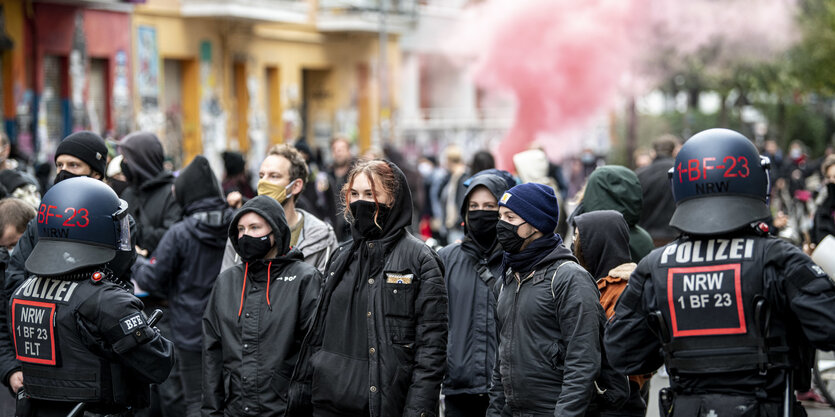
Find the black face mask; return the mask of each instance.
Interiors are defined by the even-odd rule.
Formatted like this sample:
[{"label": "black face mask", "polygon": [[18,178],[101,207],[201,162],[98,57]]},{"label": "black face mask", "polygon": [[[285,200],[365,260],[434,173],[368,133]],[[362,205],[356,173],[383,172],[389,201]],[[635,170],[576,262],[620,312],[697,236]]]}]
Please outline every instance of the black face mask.
[{"label": "black face mask", "polygon": [[[383,230],[382,228],[385,224],[391,209],[382,204],[377,205],[373,202],[359,200],[351,203],[349,206],[354,219],[352,226],[360,235],[368,239],[373,239],[382,236]],[[374,218],[376,212],[376,225]]]},{"label": "black face mask", "polygon": [[497,234],[497,224],[499,220],[498,211],[490,210],[472,210],[467,213],[467,227],[469,235],[473,238],[482,249],[491,249],[496,240]]},{"label": "black face mask", "polygon": [[74,174],[66,170],[62,170],[56,174],[53,184],[57,184],[62,181],[68,179],[82,176],[80,175]]},{"label": "black face mask", "polygon": [[835,183],[828,183],[826,186],[828,195],[830,199],[831,199],[835,198]]},{"label": "black face mask", "polygon": [[134,182],[136,179],[128,163],[123,159],[120,165],[122,173],[129,184]]},{"label": "black face mask", "polygon": [[264,258],[269,252],[272,249],[273,245],[270,241],[269,234],[258,238],[247,235],[244,235],[238,239],[238,247],[240,251],[239,255],[240,255],[242,259],[248,262]]},{"label": "black face mask", "polygon": [[129,184],[128,182],[114,179],[110,178],[112,179],[109,179],[109,184],[111,188],[115,191],[117,195],[121,196],[123,192],[127,187],[128,189]]},{"label": "black face mask", "polygon": [[518,235],[518,228],[525,223],[518,225],[513,225],[505,221],[498,221],[496,227],[498,240],[505,251],[512,254],[519,253],[526,239],[533,235],[535,231],[526,237],[522,237]]}]

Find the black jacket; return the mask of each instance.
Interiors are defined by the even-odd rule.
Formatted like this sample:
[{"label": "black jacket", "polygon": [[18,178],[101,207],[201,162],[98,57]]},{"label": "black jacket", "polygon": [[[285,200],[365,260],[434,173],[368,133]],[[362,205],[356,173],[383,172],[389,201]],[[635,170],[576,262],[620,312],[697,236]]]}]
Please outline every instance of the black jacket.
[{"label": "black jacket", "polygon": [[675,210],[675,203],[667,171],[674,166],[674,158],[669,158],[656,158],[650,165],[636,171],[641,186],[643,203],[640,218],[637,224],[648,232],[653,239],[671,241],[678,235],[677,231],[668,224]]},{"label": "black jacket", "polygon": [[827,195],[824,201],[819,205],[815,211],[814,216],[813,226],[810,232],[812,243],[819,244],[827,235],[831,235],[835,236],[835,185],[827,185]]},{"label": "black jacket", "polygon": [[282,416],[287,404],[287,389],[303,338],[310,328],[322,280],[317,268],[303,262],[302,254],[296,250],[289,251],[289,229],[279,204],[270,197],[260,196],[248,201],[235,215],[229,229],[229,237],[238,251],[237,224],[242,214],[253,211],[266,219],[275,233],[275,244],[284,249],[276,258],[253,261],[231,267],[220,274],[211,293],[203,318],[203,416]]},{"label": "black jacket", "polygon": [[533,272],[519,280],[510,269],[505,276],[498,302],[498,315],[500,338],[498,366],[493,378],[488,416],[529,416],[534,417],[557,416],[584,416],[594,393],[593,383],[599,372],[601,364],[600,331],[605,319],[594,280],[575,260],[568,249],[560,245],[533,267]]},{"label": "black jacket", "polygon": [[168,171],[163,171],[137,188],[132,185],[124,191],[122,197],[129,205],[129,213],[136,219],[138,235],[136,241],[138,246],[153,253],[166,231],[175,223],[182,219],[182,209],[176,201],[172,192],[171,187],[175,177]]},{"label": "black jacket", "polygon": [[[202,351],[201,321],[210,293],[219,273],[232,211],[219,196],[196,201],[186,206],[186,217],[172,226],[165,234],[149,260],[143,257],[139,257],[133,268],[133,278],[142,289],[152,293],[164,295],[169,301],[172,336],[177,348],[195,352]],[[216,213],[215,217],[209,217],[205,213]]]},{"label": "black jacket", "polygon": [[[70,276],[43,277],[31,276],[13,293],[10,304],[16,320],[11,321],[15,329],[29,328],[32,333],[37,329],[38,333],[27,337],[25,332],[16,334],[16,340],[24,378],[24,388],[36,401],[50,401],[54,409],[63,408],[65,414],[79,401],[84,401],[90,411],[105,414],[124,411],[126,407],[147,407],[150,383],[160,383],[165,380],[174,364],[173,345],[147,324],[142,302],[122,286],[111,281],[89,279],[87,274],[77,273]],[[48,314],[32,319],[31,310],[39,308]],[[26,345],[42,345],[35,355]]]},{"label": "black jacket", "polygon": [[[771,311],[770,339],[784,338],[789,342],[789,355],[797,356],[808,350],[809,345],[822,350],[833,350],[835,346],[835,287],[822,270],[797,248],[782,239],[743,234],[737,237],[753,240],[752,259],[741,262],[743,279],[749,273],[763,280],[763,294]],[[680,253],[687,258],[687,240],[679,239],[669,245],[655,250],[641,261],[629,280],[629,284],[621,295],[612,320],[607,323],[605,338],[608,359],[617,370],[630,374],[640,374],[655,371],[663,362],[661,342],[648,323],[648,314],[659,309],[659,290],[652,277],[654,272],[659,277],[673,276],[662,263],[666,257],[671,263]],[[764,389],[770,399],[781,399],[785,369],[775,368],[762,375],[757,371],[747,371],[719,374],[681,374],[677,384],[681,388],[697,393],[709,392],[751,395],[757,389]],[[690,265],[728,265],[739,268],[740,263],[731,256],[729,246],[715,247],[709,255],[702,244],[699,252],[690,258],[699,260]],[[800,366],[803,359],[795,357],[796,378],[809,374],[810,365]],[[746,263],[763,269],[748,272],[744,269]],[[723,261],[710,261],[720,253]],[[746,312],[754,307],[743,306]],[[798,382],[798,391],[804,390]]]},{"label": "black jacket", "polygon": [[[465,226],[466,236],[462,242],[449,245],[438,252],[445,266],[445,280],[448,297],[449,333],[447,348],[447,372],[444,379],[443,390],[445,395],[466,394],[487,394],[489,390],[497,355],[498,341],[496,316],[497,282],[501,281],[503,252],[496,242],[491,249],[483,250],[469,235],[471,227]],[[504,178],[494,175],[481,175],[470,180],[461,209],[462,218],[467,219],[469,195],[479,186],[485,186],[498,201],[508,188]]]},{"label": "black jacket", "polygon": [[[3,353],[12,351],[12,360],[14,355],[14,349],[12,345],[12,336],[8,327],[8,312],[7,303],[12,294],[24,280],[31,275],[25,270],[25,262],[34,249],[39,239],[37,229],[37,217],[28,222],[26,229],[16,245],[5,268],[3,291],[3,297],[5,304],[0,312],[0,376],[4,385],[8,386],[8,377],[15,371],[19,370],[19,363],[15,360],[10,361],[8,355]],[[135,245],[136,223],[133,217],[129,215],[129,222],[131,233],[131,241]],[[130,272],[128,268],[122,279],[130,279]]]},{"label": "black jacket", "polygon": [[[494,291],[494,283],[501,278],[502,252],[500,248],[491,253],[485,253],[468,237],[462,242],[447,246],[438,252],[446,271],[445,280],[449,303],[449,339],[447,345],[447,367],[443,385],[444,395],[467,394],[488,394],[497,355],[498,339],[495,312],[497,295]],[[491,282],[485,281],[477,270],[483,264],[494,278]]]},{"label": "black jacket", "polygon": [[[384,237],[377,240],[367,240],[355,234],[355,240],[344,243],[334,255],[326,273],[326,283],[317,309],[316,320],[311,331],[306,337],[292,381],[287,416],[312,416],[314,407],[320,415],[350,415],[366,413],[374,417],[407,416],[435,416],[444,369],[447,333],[447,299],[443,279],[443,266],[436,253],[406,231],[411,221],[411,199],[405,177],[395,165],[390,165],[401,181],[390,216],[384,224]],[[330,309],[334,291],[342,280],[356,283],[356,287],[365,294],[366,305],[354,305],[362,316],[349,318],[352,323],[359,321],[366,323],[367,341],[358,341],[359,346],[345,346],[346,350],[363,352],[362,357],[352,357],[323,348],[326,343],[340,343],[326,338],[325,324],[346,313]],[[368,265],[357,265],[360,257]],[[369,275],[360,275],[365,269]]]}]

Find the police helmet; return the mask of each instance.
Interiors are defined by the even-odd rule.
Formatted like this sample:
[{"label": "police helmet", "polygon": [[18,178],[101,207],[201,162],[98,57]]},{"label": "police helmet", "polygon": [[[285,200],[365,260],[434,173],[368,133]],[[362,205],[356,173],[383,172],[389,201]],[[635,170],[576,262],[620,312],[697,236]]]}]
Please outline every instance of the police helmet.
[{"label": "police helmet", "polygon": [[688,140],[682,147],[676,157],[674,167],[669,171],[676,208],[669,225],[687,233],[697,235],[708,235],[724,233],[739,229],[751,223],[768,218],[770,213],[766,200],[770,192],[769,168],[770,163],[767,157],[761,156],[750,140],[736,131],[716,128],[699,132]]},{"label": "police helmet", "polygon": [[33,274],[45,276],[62,275],[89,267],[105,264],[115,258],[117,251],[131,251],[130,232],[127,213],[128,204],[119,198],[113,190],[101,181],[86,177],[77,177],[62,181],[50,188],[44,196],[38,209],[36,221],[39,240],[25,263],[26,270]]}]

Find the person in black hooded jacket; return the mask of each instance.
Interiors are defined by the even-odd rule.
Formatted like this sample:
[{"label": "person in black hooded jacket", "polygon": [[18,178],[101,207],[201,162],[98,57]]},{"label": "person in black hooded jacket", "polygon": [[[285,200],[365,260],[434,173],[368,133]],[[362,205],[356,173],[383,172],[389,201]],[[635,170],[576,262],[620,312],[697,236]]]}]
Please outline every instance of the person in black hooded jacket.
[{"label": "person in black hooded jacket", "polygon": [[479,172],[465,182],[466,189],[460,215],[464,220],[465,237],[461,242],[450,245],[438,251],[446,270],[445,279],[449,302],[449,334],[447,346],[447,369],[443,384],[445,415],[450,417],[469,416],[484,416],[489,404],[488,395],[497,353],[498,342],[495,312],[495,283],[501,278],[503,251],[497,240],[496,227],[498,220],[498,200],[515,182],[510,174],[503,171],[490,170]]},{"label": "person in black hooded jacket", "polygon": [[326,272],[326,280],[311,333],[306,336],[290,389],[287,416],[311,416],[432,417],[437,414],[440,386],[444,375],[447,334],[447,298],[443,278],[443,266],[437,254],[407,231],[412,219],[412,200],[405,176],[397,166],[387,161],[374,160],[361,163],[354,167],[343,190],[353,240],[345,243],[335,252]]},{"label": "person in black hooded jacket", "polygon": [[[629,227],[622,214],[613,210],[597,210],[574,217],[575,229],[575,238],[572,248],[579,262],[596,280],[601,302],[608,318],[614,315],[614,309],[618,299],[628,283],[629,276],[637,265],[631,262],[629,243]],[[649,390],[649,382],[651,374],[629,376],[629,396],[625,403],[619,408],[610,407],[606,404],[593,404],[603,417],[625,417],[629,416],[642,417],[646,415]]]},{"label": "person in black hooded jacket", "polygon": [[488,415],[492,417],[521,415],[534,417],[557,416],[563,417],[584,416],[593,397],[595,380],[601,369],[601,334],[605,319],[594,280],[576,261],[570,250],[563,245],[561,237],[553,231],[557,228],[558,210],[556,194],[550,186],[534,183],[516,185],[506,192],[499,201],[500,220],[497,225],[497,236],[505,252],[505,270],[497,307],[499,327],[499,358],[493,377]]},{"label": "person in black hooded jacket", "polygon": [[180,174],[174,181],[174,192],[177,203],[185,208],[185,218],[172,226],[165,234],[150,259],[139,257],[133,268],[133,278],[142,289],[167,296],[169,300],[170,323],[176,350],[188,417],[200,416],[201,398],[202,343],[201,320],[211,291],[219,272],[232,212],[223,199],[218,182],[206,158],[199,154]]},{"label": "person in black hooded jacket", "polygon": [[321,275],[316,268],[304,262],[301,252],[290,248],[290,231],[281,206],[273,197],[257,196],[246,203],[236,212],[229,228],[228,236],[244,262],[221,272],[216,281],[203,317],[203,416],[283,416],[287,403],[287,388],[304,337],[310,329],[322,280]]},{"label": "person in black hooded jacket", "polygon": [[121,196],[129,203],[130,213],[137,221],[138,231],[137,246],[149,253],[153,253],[162,237],[171,226],[182,219],[182,208],[176,201],[171,190],[174,177],[171,172],[163,168],[164,152],[161,142],[153,133],[137,132],[129,135],[120,142],[118,148],[123,156],[122,171],[130,185]]}]

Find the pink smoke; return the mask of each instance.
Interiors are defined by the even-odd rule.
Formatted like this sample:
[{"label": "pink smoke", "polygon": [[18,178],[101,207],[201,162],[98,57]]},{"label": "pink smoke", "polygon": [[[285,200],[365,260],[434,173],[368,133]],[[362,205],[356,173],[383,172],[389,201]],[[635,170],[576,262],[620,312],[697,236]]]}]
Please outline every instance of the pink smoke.
[{"label": "pink smoke", "polygon": [[[593,117],[613,108],[620,92],[639,94],[673,72],[681,69],[683,60],[710,45],[715,51],[711,64],[719,67],[735,60],[768,58],[790,44],[793,39],[793,19],[795,6],[793,0],[584,0],[489,0],[469,12],[456,38],[458,42],[448,50],[475,58],[474,76],[477,83],[489,91],[511,92],[517,103],[515,123],[497,150],[497,162],[501,168],[512,169],[512,155],[526,149],[539,133],[548,133],[552,137],[572,138],[562,133],[581,128]],[[577,149],[579,145],[562,140],[560,144],[546,143],[546,149],[561,147]]]},{"label": "pink smoke", "polygon": [[614,98],[620,78],[628,67],[633,49],[629,27],[634,22],[634,2],[598,0],[577,1],[573,0],[527,0],[508,2],[488,2],[484,10],[491,29],[487,32],[483,52],[476,63],[475,78],[477,83],[489,90],[508,90],[513,92],[517,103],[515,124],[498,149],[498,165],[506,169],[512,167],[512,155],[526,149],[539,132],[558,131],[576,126]]}]

